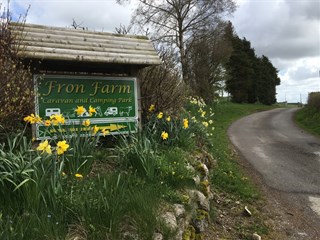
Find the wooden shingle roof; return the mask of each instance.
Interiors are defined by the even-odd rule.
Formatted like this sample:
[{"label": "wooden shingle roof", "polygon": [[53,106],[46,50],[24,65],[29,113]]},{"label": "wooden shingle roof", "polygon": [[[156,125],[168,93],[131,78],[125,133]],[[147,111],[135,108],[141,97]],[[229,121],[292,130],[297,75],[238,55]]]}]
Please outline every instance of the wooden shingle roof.
[{"label": "wooden shingle roof", "polygon": [[143,36],[124,35],[101,32],[79,30],[68,28],[53,27],[30,24],[24,24],[24,26],[12,22],[10,28],[14,34],[21,36],[21,45],[23,50],[23,58],[49,61],[78,62],[94,64],[94,63],[105,64],[120,64],[142,66],[157,65],[161,63],[158,55],[149,39]]}]

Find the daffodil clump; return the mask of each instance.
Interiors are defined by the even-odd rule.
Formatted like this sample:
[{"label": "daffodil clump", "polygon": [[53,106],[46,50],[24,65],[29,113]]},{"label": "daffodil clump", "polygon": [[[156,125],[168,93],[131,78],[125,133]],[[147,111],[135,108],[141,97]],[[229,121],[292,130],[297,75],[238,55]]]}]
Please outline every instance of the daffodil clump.
[{"label": "daffodil clump", "polygon": [[195,123],[199,123],[205,128],[207,137],[208,136],[212,136],[214,128],[213,123],[214,123],[212,119],[214,115],[213,109],[205,104],[205,103],[202,98],[189,97],[189,104],[187,105],[188,113],[192,115],[191,120]]},{"label": "daffodil clump", "polygon": [[89,117],[93,116],[97,112],[95,108],[90,105],[87,111],[84,106],[77,106],[74,111],[78,117],[85,117],[77,124],[68,120],[61,114],[55,114],[46,119],[42,119],[38,114],[31,114],[23,119],[29,124],[37,124],[45,127],[45,131],[44,136],[50,137],[51,139],[46,139],[39,143],[36,149],[40,154],[42,156],[52,155],[52,158],[57,158],[61,164],[60,168],[63,170],[66,176],[75,176],[75,174],[82,174],[87,175],[91,170],[93,162],[92,153],[99,140],[100,135],[105,136],[109,134],[109,130],[98,126],[91,123]]},{"label": "daffodil clump", "polygon": [[[81,124],[83,126],[87,128],[85,129],[81,128],[82,132],[84,130],[90,131],[92,134],[93,135],[100,135],[105,136],[110,134],[110,131],[104,127],[98,127],[97,125],[93,125],[92,127],[90,119],[84,119]],[[83,116],[86,112],[88,117],[93,117],[93,114],[97,114],[97,112],[96,108],[95,108],[90,105],[88,110],[83,106],[77,106],[76,110],[75,108],[75,113],[76,113],[78,117],[83,117]]]},{"label": "daffodil clump", "polygon": [[192,137],[192,131],[190,128],[191,119],[186,116],[183,117],[175,115],[171,115],[167,113],[160,111],[159,112],[155,111],[156,106],[152,103],[148,109],[149,115],[148,122],[143,126],[145,131],[150,134],[152,138],[162,143],[172,145],[179,145],[181,142],[186,141]]}]

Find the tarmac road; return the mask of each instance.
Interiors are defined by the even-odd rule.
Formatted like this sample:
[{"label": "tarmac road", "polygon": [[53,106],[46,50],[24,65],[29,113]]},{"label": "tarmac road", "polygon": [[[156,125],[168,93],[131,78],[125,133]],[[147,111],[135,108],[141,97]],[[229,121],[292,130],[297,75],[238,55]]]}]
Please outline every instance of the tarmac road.
[{"label": "tarmac road", "polygon": [[[297,108],[285,109],[281,108],[268,111],[256,113],[238,120],[230,126],[228,133],[230,140],[247,162],[257,171],[261,178],[262,183],[279,193],[287,199],[283,204],[292,206],[296,209],[299,208],[303,213],[303,218],[306,223],[315,222],[317,226],[313,225],[313,229],[319,229],[320,215],[320,139],[306,133],[295,125],[292,119],[293,115]],[[320,239],[320,233],[316,230],[318,232],[311,234],[307,233],[300,239]]]}]

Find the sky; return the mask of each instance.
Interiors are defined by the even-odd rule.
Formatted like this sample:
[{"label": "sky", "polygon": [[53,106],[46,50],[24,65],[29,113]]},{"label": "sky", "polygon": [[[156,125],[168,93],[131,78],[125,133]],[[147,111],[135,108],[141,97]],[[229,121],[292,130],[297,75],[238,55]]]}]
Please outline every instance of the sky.
[{"label": "sky", "polygon": [[[229,17],[232,22],[239,37],[244,37],[250,41],[258,56],[266,55],[278,70],[281,81],[281,85],[277,87],[277,102],[306,102],[309,92],[320,91],[320,0],[235,0],[238,6],[236,11]],[[134,0],[131,0],[131,4],[119,5],[113,0],[10,0],[10,8],[14,18],[25,13],[30,5],[26,23],[31,23],[51,26],[70,27],[73,21],[91,30],[110,32],[114,32],[116,27],[129,24],[131,15],[135,7]],[[7,0],[0,0],[2,4],[2,9],[7,6]]]}]

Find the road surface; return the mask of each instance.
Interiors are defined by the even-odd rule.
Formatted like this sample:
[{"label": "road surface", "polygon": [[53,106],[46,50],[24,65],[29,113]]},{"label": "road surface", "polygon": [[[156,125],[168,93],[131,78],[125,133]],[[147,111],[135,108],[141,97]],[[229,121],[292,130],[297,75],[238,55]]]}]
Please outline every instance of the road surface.
[{"label": "road surface", "polygon": [[232,124],[228,131],[228,134],[231,141],[251,167],[257,171],[262,182],[269,188],[277,192],[279,196],[287,199],[281,204],[301,211],[301,217],[298,218],[304,222],[313,230],[309,232],[302,227],[301,236],[296,239],[320,239],[320,139],[306,133],[295,125],[292,119],[294,112],[298,109],[286,109],[282,108],[253,114],[239,120]]}]

